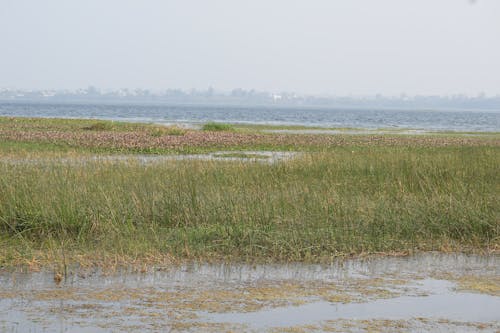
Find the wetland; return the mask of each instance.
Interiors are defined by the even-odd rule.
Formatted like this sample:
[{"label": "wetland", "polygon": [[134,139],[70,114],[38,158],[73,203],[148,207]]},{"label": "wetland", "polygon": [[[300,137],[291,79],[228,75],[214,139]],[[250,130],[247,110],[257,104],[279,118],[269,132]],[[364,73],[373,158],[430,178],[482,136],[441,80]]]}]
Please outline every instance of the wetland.
[{"label": "wetland", "polygon": [[0,117],[0,330],[17,332],[88,331],[245,331],[249,332],[472,331],[496,332],[500,327],[496,310],[499,306],[500,192],[500,136],[495,132],[470,134],[457,132],[407,133],[340,130],[328,131],[240,125],[212,126],[203,129],[88,119],[53,119]]}]

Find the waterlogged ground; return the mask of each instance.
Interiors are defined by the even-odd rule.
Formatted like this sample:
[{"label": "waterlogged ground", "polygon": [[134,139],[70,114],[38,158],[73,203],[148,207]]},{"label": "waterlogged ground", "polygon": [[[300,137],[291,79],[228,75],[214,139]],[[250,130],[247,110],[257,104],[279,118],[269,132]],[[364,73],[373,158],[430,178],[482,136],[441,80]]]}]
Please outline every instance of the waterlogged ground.
[{"label": "waterlogged ground", "polygon": [[51,157],[47,156],[39,157],[0,156],[0,163],[4,163],[17,165],[24,164],[34,164],[41,165],[54,164],[77,165],[92,163],[128,163],[151,164],[165,163],[171,161],[199,160],[206,161],[224,161],[247,162],[275,163],[292,159],[300,153],[294,152],[264,151],[220,151],[216,152],[202,154],[156,155],[131,154],[125,155],[108,155],[104,154],[96,155],[84,155],[66,156],[62,157],[56,155]]},{"label": "waterlogged ground", "polygon": [[355,129],[342,128],[338,129],[267,129],[263,130],[264,133],[287,134],[296,134],[307,135],[311,134],[324,135],[406,135],[410,136],[415,135],[433,135],[454,136],[452,135],[461,136],[488,136],[497,134],[494,132],[443,132],[418,129],[392,129],[388,128],[376,129]]},{"label": "waterlogged ground", "polygon": [[145,153],[191,152],[195,149],[204,152],[208,149],[212,150],[297,150],[354,146],[363,147],[425,147],[500,146],[498,132],[451,132],[431,132],[423,130],[408,130],[332,129],[321,129],[266,127],[242,127],[227,131],[206,131],[182,128],[178,126],[170,127],[156,125],[103,122],[89,120],[0,118],[0,140],[4,142],[0,147],[6,149],[10,146],[15,145],[33,150],[39,149],[62,150],[68,149],[93,150],[97,149],[101,151]]},{"label": "waterlogged ground", "polygon": [[498,332],[500,326],[500,256],[481,256],[432,253],[409,257],[389,257],[336,261],[329,265],[290,264],[286,265],[189,264],[173,267],[159,267],[139,272],[110,272],[70,269],[64,274],[49,272],[1,272],[0,277],[0,331],[27,332],[107,332],[111,331],[206,332],[403,332],[411,331],[470,332]]}]

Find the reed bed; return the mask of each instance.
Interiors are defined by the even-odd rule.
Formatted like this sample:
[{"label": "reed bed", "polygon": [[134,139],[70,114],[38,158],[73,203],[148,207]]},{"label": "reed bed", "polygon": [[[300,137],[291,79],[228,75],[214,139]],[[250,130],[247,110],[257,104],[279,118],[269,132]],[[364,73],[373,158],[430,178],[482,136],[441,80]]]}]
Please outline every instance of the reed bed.
[{"label": "reed bed", "polygon": [[497,146],[457,147],[357,146],[341,147],[303,154],[297,159],[272,165],[255,163],[208,161],[174,161],[163,164],[144,165],[132,162],[89,163],[84,165],[26,164],[14,165],[0,162],[0,266],[62,256],[69,261],[77,261],[89,254],[97,262],[100,257],[111,256],[135,260],[165,256],[182,259],[215,259],[318,262],[341,256],[374,253],[406,253],[423,250],[459,251],[472,250],[497,251],[500,247],[500,206],[498,202],[500,186],[500,154]]}]

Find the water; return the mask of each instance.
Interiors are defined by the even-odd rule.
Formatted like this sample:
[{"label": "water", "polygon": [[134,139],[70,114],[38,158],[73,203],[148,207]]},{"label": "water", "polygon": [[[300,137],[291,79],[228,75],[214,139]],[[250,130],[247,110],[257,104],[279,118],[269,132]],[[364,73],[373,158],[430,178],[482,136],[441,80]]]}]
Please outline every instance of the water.
[{"label": "water", "polygon": [[218,151],[213,153],[197,154],[169,155],[143,155],[139,154],[131,155],[89,155],[74,157],[44,157],[16,158],[0,156],[0,163],[15,165],[37,165],[41,166],[66,165],[72,165],[76,166],[94,163],[110,164],[114,163],[119,164],[136,163],[142,165],[157,164],[172,161],[185,161],[189,160],[210,161],[219,161],[249,163],[262,163],[271,164],[290,160],[301,154],[293,152],[265,151]]},{"label": "water", "polygon": [[429,293],[428,284],[436,291],[429,295],[420,297],[410,296],[395,297],[388,299],[382,299],[361,303],[338,304],[324,301],[314,302],[299,306],[269,309],[261,311],[245,313],[226,313],[209,315],[210,320],[215,322],[242,323],[261,329],[272,327],[280,327],[303,325],[330,320],[360,320],[381,319],[398,320],[412,318],[444,318],[455,321],[466,321],[489,322],[499,320],[500,297],[491,296],[469,293],[456,293],[452,292],[454,285],[448,281],[431,279],[420,281],[419,291]]},{"label": "water", "polygon": [[364,109],[348,109],[317,107],[290,107],[236,106],[143,105],[131,104],[114,105],[108,104],[58,104],[36,103],[5,103],[0,103],[0,116],[54,117],[71,118],[88,118],[168,124],[177,123],[194,125],[210,121],[230,123],[242,123],[280,125],[293,125],[341,128],[386,129],[414,129],[434,131],[500,132],[500,105],[497,111],[427,111]]},{"label": "water", "polygon": [[[495,332],[500,329],[500,301],[499,292],[500,256],[484,256],[429,253],[408,257],[387,257],[336,261],[328,265],[296,264],[251,265],[241,264],[209,264],[187,263],[179,266],[161,267],[142,273],[123,271],[107,274],[99,270],[91,271],[70,269],[66,279],[59,283],[54,282],[54,272],[0,272],[0,331],[28,332],[93,332],[128,331],[223,332],[227,331],[250,332],[329,332],[333,331],[352,332],[364,331],[465,332],[470,331]],[[467,283],[480,289],[468,289]],[[481,287],[487,283],[487,293]]]}]

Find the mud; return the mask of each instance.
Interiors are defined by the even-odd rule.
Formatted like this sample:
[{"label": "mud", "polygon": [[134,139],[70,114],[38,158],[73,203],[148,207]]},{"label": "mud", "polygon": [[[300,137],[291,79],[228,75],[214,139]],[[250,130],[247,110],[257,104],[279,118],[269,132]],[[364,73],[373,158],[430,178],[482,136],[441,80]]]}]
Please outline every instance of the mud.
[{"label": "mud", "polygon": [[112,273],[71,268],[60,281],[52,271],[36,272],[4,271],[0,273],[0,331],[29,332],[107,332],[111,331],[206,332],[350,332],[378,331],[401,332],[441,331],[445,332],[470,331],[494,332],[500,329],[500,299],[498,292],[500,285],[500,256],[482,256],[429,253],[410,257],[384,257],[335,261],[328,265],[292,264],[274,265],[218,264],[189,263],[179,266],[153,268],[143,273],[124,271]]}]

